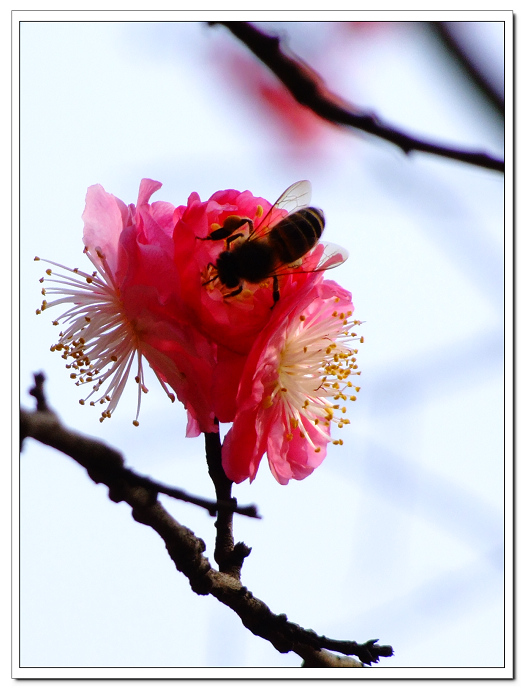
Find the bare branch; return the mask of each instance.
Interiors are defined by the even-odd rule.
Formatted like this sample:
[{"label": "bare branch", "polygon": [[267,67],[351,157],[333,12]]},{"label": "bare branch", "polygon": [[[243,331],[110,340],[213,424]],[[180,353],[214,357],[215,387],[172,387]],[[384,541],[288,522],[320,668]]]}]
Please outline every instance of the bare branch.
[{"label": "bare branch", "polygon": [[[108,486],[110,498],[116,502],[126,501],[131,507],[133,519],[150,527],[160,535],[174,564],[188,579],[192,590],[200,595],[211,595],[234,611],[252,633],[269,641],[281,653],[293,652],[299,655],[308,667],[354,667],[377,662],[380,657],[392,656],[392,647],[375,645],[376,639],[361,645],[355,642],[331,640],[288,621],[286,615],[275,615],[263,601],[256,598],[236,577],[212,568],[208,559],[204,557],[205,543],[168,513],[148,486],[128,478],[128,470],[123,470],[123,457],[119,452],[102,443],[65,428],[57,416],[47,408],[21,412],[21,434],[25,437],[32,437],[71,456],[83,466],[94,481]],[[36,391],[43,397],[43,377],[38,375]],[[341,652],[347,656],[357,656],[360,660],[338,657],[329,650]]]},{"label": "bare branch", "polygon": [[215,526],[217,531],[214,557],[221,572],[226,573],[240,580],[241,570],[244,560],[251,553],[251,548],[242,542],[235,543],[233,532],[233,514],[237,505],[237,500],[231,496],[232,482],[226,475],[222,466],[222,449],[219,432],[205,434],[206,454],[209,473],[215,487],[217,502],[229,504],[229,508],[219,508]]},{"label": "bare branch", "polygon": [[355,111],[339,97],[328,90],[320,76],[309,66],[297,58],[282,50],[280,37],[268,35],[247,22],[209,22],[210,25],[221,24],[225,26],[253,52],[281,81],[300,104],[309,108],[320,117],[334,124],[349,126],[377,136],[398,146],[407,155],[414,151],[425,152],[497,171],[504,172],[504,161],[482,152],[475,152],[448,147],[413,137],[382,122],[375,114]]}]

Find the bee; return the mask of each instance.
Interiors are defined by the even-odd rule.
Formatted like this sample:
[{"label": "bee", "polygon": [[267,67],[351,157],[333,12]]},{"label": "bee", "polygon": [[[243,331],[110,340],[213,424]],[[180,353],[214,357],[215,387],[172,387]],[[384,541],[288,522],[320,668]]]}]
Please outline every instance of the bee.
[{"label": "bee", "polygon": [[[234,297],[243,291],[243,282],[258,284],[273,278],[273,308],[279,299],[278,276],[299,272],[318,272],[334,267],[345,261],[348,255],[344,249],[332,244],[325,244],[321,258],[310,255],[317,245],[325,227],[323,210],[308,206],[311,196],[311,183],[303,179],[287,188],[256,227],[251,219],[230,215],[224,221],[222,227],[215,230],[202,240],[225,241],[226,249],[219,254],[215,263],[208,264],[208,272],[213,269],[215,273],[204,285],[218,280],[229,290],[223,297]],[[282,208],[289,213],[275,223],[270,223],[275,220],[274,211]]]}]

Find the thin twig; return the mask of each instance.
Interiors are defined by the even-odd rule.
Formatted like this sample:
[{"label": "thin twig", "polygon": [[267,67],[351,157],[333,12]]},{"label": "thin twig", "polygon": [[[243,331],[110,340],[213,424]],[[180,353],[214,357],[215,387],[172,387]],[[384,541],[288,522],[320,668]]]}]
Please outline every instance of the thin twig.
[{"label": "thin twig", "polygon": [[463,47],[454,34],[450,29],[448,22],[427,22],[431,29],[439,39],[447,51],[458,63],[472,82],[497,111],[500,116],[504,119],[505,109],[505,104],[504,97],[500,95],[496,88],[478,67],[472,58]]},{"label": "thin twig", "polygon": [[228,574],[240,580],[242,564],[251,551],[243,542],[235,543],[233,532],[233,516],[234,510],[237,506],[237,500],[231,496],[232,482],[226,475],[222,466],[222,449],[219,432],[215,433],[206,433],[205,439],[208,470],[216,491],[217,502],[229,504],[229,508],[219,508],[215,525],[217,532],[214,556],[220,571]]},{"label": "thin twig", "polygon": [[327,89],[321,77],[309,66],[289,52],[283,53],[279,36],[269,36],[248,22],[209,22],[210,25],[220,24],[226,27],[252,51],[280,80],[300,104],[311,109],[314,113],[333,124],[353,127],[374,135],[395,144],[407,155],[414,151],[425,152],[493,170],[504,172],[504,161],[482,152],[475,152],[452,148],[416,138],[384,123],[375,114],[354,111],[339,97]]}]

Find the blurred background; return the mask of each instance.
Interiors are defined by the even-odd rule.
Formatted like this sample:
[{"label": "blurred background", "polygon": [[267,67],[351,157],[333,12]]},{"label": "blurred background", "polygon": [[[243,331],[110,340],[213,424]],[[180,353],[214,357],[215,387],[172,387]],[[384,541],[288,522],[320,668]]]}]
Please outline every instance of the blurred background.
[{"label": "blurred background", "polygon": [[[234,488],[240,504],[257,503],[262,521],[236,518],[235,537],[254,548],[243,569],[243,583],[277,613],[329,637],[364,641],[375,638],[394,647],[395,656],[380,662],[381,668],[500,667],[504,664],[504,466],[503,380],[504,200],[502,174],[425,154],[404,155],[394,146],[371,136],[325,124],[293,102],[274,77],[224,27],[195,22],[23,22],[20,26],[21,402],[30,409],[32,372],[45,371],[48,401],[70,427],[104,440],[125,454],[128,466],[193,493],[214,497],[205,462],[203,438],[185,439],[185,415],[179,403],[172,406],[151,373],[138,429],[133,426],[136,390],[132,386],[111,420],[100,424],[98,410],[79,406],[82,390],[74,386],[59,356],[48,351],[57,338],[52,311],[36,317],[44,264],[33,262],[35,254],[73,267],[84,265],[81,218],[87,186],[97,183],[127,203],[134,202],[143,176],[164,182],[154,198],[184,205],[193,190],[205,199],[219,189],[246,189],[273,202],[295,180],[310,179],[314,204],[326,212],[325,238],[349,249],[349,261],[325,275],[351,290],[365,340],[359,354],[362,387],[341,447],[332,447],[323,465],[307,480],[280,487],[263,463],[255,482]],[[78,465],[62,455],[28,439],[22,452],[20,478],[20,665],[28,667],[298,667],[300,658],[282,654],[246,630],[235,614],[210,597],[197,597],[173,565],[157,535],[132,520],[128,505],[111,503],[105,487],[95,485]],[[259,23],[260,29],[275,31],[346,101],[419,138],[503,157],[504,22],[349,22]],[[211,561],[215,530],[212,518],[198,508],[166,499],[167,510],[206,541]],[[465,56],[478,74],[465,69]]]}]

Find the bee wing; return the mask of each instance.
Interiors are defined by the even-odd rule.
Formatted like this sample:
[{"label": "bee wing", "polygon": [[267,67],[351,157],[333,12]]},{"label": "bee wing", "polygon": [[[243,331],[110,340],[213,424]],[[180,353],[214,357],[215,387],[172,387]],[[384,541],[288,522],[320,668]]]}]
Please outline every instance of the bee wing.
[{"label": "bee wing", "polygon": [[274,208],[284,209],[290,214],[309,205],[312,191],[311,184],[308,180],[302,180],[293,184],[285,190],[275,203]]},{"label": "bee wing", "polygon": [[319,244],[324,248],[320,259],[315,268],[316,271],[322,271],[336,267],[340,265],[346,261],[348,257],[348,251],[344,248],[336,244],[330,243]]},{"label": "bee wing", "polygon": [[348,251],[339,245],[331,243],[318,243],[313,250],[304,257],[291,264],[281,266],[273,272],[277,276],[287,274],[321,272],[336,267],[340,265],[348,259]]},{"label": "bee wing", "polygon": [[259,238],[267,234],[271,228],[272,215],[276,209],[284,209],[290,214],[298,210],[307,206],[310,202],[312,189],[311,184],[308,180],[302,180],[293,184],[283,192],[251,234],[249,238]]}]

